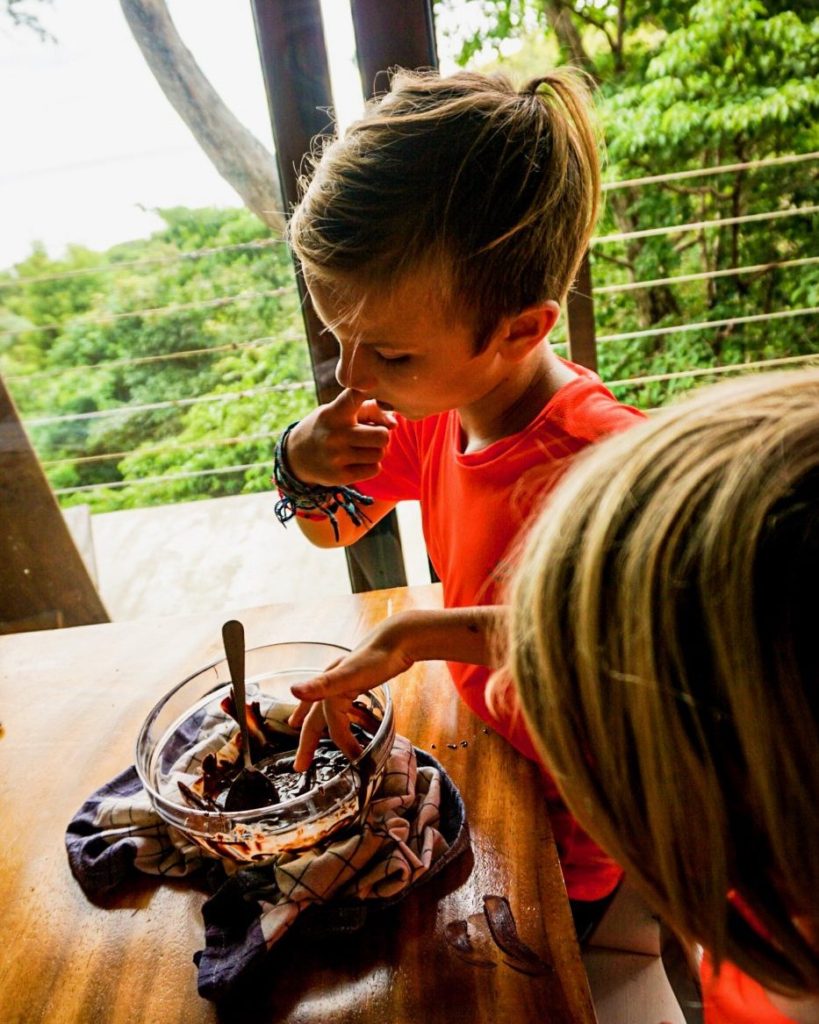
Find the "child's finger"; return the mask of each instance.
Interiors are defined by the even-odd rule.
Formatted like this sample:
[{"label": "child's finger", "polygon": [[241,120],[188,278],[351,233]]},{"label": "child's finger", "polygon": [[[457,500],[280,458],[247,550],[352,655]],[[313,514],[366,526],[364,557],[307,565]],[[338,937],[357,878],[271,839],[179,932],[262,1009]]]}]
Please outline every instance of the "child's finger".
[{"label": "child's finger", "polygon": [[354,423],[358,421],[359,410],[367,400],[367,393],[351,388],[346,388],[328,404],[327,408],[332,410],[333,419],[339,422],[349,422]]},{"label": "child's finger", "polygon": [[[321,673],[310,679],[291,687],[291,693],[300,700],[300,705],[290,718],[294,718],[304,706],[305,712],[299,716],[299,725],[303,721],[311,705],[327,696],[345,696],[352,700],[362,692],[358,675],[349,663],[354,652],[334,659]],[[302,688],[307,688],[307,693],[311,693],[314,686],[318,688],[315,696],[301,696]],[[292,722],[295,728],[297,722]]]},{"label": "child's finger", "polygon": [[302,701],[290,715],[287,720],[287,724],[292,728],[298,729],[301,728],[308,713],[314,705],[314,702]]},{"label": "child's finger", "polygon": [[351,732],[348,714],[350,708],[349,699],[343,698],[307,705],[308,709],[303,721],[296,755],[294,759],[294,770],[301,772],[306,771],[310,764],[325,730],[329,731],[330,737],[350,761],[354,761],[361,753],[363,748]]},{"label": "child's finger", "polygon": [[390,437],[389,432],[384,426],[359,423],[348,435],[350,445],[355,448],[366,449],[376,449],[382,452],[389,442]]},{"label": "child's finger", "polygon": [[354,668],[339,667],[329,669],[312,679],[293,685],[290,692],[302,702],[313,703],[329,697],[346,697],[351,699],[368,689],[371,684],[369,680],[365,682]]},{"label": "child's finger", "polygon": [[302,724],[296,756],[294,760],[294,769],[299,772],[306,771],[311,762],[327,724],[324,715],[324,708],[320,702],[311,706]]},{"label": "child's finger", "polygon": [[337,746],[351,762],[356,760],[362,752],[363,748],[351,732],[348,712],[350,707],[348,699],[342,700],[328,700],[321,705],[331,738]]},{"label": "child's finger", "polygon": [[397,426],[397,421],[393,413],[381,407],[376,400],[368,399],[361,404],[357,411],[357,418],[359,423],[377,424],[386,427],[390,430]]},{"label": "child's finger", "polygon": [[373,478],[380,472],[381,465],[380,461],[357,463],[352,463],[344,465],[344,482],[353,484]]}]

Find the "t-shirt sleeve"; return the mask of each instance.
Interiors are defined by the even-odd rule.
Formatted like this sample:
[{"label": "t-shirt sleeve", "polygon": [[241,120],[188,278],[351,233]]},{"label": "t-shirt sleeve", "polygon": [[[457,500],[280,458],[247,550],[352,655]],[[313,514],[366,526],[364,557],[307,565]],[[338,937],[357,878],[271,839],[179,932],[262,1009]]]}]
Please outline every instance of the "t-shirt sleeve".
[{"label": "t-shirt sleeve", "polygon": [[619,402],[609,390],[601,383],[590,384],[585,382],[585,386],[580,386],[573,390],[560,405],[555,417],[560,419],[563,429],[571,436],[585,439],[592,442],[613,433],[628,429],[639,424],[647,418],[645,413],[634,407]]},{"label": "t-shirt sleeve", "polygon": [[363,481],[355,485],[361,492],[379,500],[391,501],[420,500],[420,463],[418,426],[397,415],[398,425],[391,431],[388,448],[382,463],[381,471],[377,476]]}]

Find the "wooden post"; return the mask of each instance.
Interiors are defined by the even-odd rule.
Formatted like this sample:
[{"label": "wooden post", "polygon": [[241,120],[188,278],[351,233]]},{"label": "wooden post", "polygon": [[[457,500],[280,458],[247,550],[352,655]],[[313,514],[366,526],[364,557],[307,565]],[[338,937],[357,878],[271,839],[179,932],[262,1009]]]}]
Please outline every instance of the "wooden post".
[{"label": "wooden post", "polygon": [[[253,12],[275,143],[282,193],[289,213],[298,201],[298,178],[314,137],[332,129],[327,110],[333,103],[319,0],[253,0]],[[345,553],[353,592],[407,585],[407,581],[396,513],[391,512]],[[339,352],[335,341],[326,333],[314,310],[302,276],[297,266],[297,281],[319,403],[331,401],[341,391],[334,374]]]},{"label": "wooden post", "polygon": [[389,68],[398,67],[410,69],[437,68],[438,64],[432,9],[429,0],[351,0],[358,62],[364,95],[368,98],[385,90],[388,84],[385,73]]},{"label": "wooden post", "polygon": [[74,543],[56,500],[27,436],[11,397],[0,377],[0,633],[107,622],[109,617]]},{"label": "wooden post", "polygon": [[[356,42],[357,60],[364,94],[367,99],[388,89],[387,73],[390,68],[399,67],[408,69],[437,68],[438,62],[431,0],[350,0]],[[436,583],[439,578],[430,560],[428,564],[431,580]]]},{"label": "wooden post", "polygon": [[597,356],[592,285],[589,257],[587,251],[583,258],[574,284],[568,295],[567,304],[568,353],[571,360],[592,370],[597,371]]}]

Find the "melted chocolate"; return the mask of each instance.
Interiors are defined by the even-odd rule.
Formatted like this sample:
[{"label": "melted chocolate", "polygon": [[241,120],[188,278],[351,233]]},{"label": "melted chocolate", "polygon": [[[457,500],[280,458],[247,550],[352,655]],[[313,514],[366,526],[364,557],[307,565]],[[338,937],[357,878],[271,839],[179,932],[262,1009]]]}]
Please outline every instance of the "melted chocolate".
[{"label": "melted chocolate", "polygon": [[[231,741],[235,749],[235,758],[210,753],[203,759],[201,776],[193,790],[180,782],[179,788],[188,803],[206,810],[242,811],[272,806],[298,797],[328,782],[347,768],[351,763],[329,738],[322,739],[310,765],[304,773],[293,770],[296,751],[292,746],[293,739],[269,728],[261,715],[258,702],[254,702],[248,709],[251,751],[255,769],[249,772],[243,768],[241,753],[241,734],[236,734]],[[354,704],[357,721],[350,725],[360,744],[367,747],[380,723],[378,718],[360,702]],[[365,757],[359,763],[360,787],[359,800],[363,801],[372,768]],[[234,718],[235,710],[231,696],[222,701],[222,708]]]}]

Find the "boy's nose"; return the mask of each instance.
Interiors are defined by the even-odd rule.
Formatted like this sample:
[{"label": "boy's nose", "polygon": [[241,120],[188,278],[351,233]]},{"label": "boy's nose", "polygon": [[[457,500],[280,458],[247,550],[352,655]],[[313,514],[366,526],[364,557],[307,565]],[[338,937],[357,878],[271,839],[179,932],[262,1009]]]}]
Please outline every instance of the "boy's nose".
[{"label": "boy's nose", "polygon": [[336,369],[336,379],[343,388],[350,388],[365,392],[371,391],[375,387],[375,382],[372,372],[368,368],[366,355],[358,345],[349,346],[343,345],[340,348],[340,354]]}]

